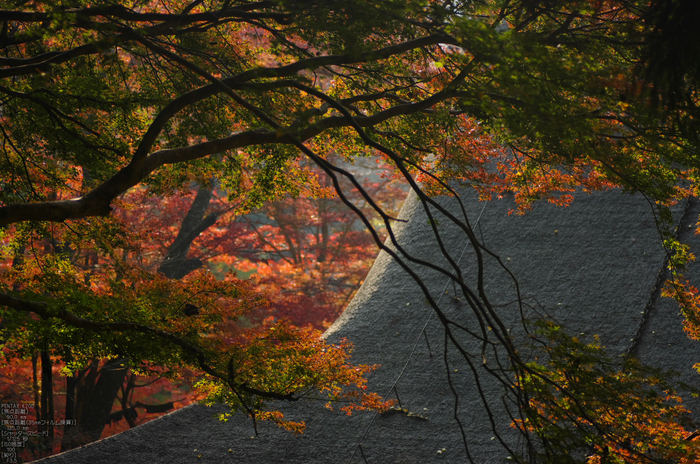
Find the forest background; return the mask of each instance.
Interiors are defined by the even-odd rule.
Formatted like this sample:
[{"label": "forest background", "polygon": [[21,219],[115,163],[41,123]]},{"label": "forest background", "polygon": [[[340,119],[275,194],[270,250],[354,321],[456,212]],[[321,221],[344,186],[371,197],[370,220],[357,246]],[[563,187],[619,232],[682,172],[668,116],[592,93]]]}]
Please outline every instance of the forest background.
[{"label": "forest background", "polygon": [[[235,325],[227,328],[232,338],[238,332],[283,318],[298,327],[310,327],[321,332],[335,320],[359,288],[376,255],[371,235],[363,228],[356,216],[329,193],[308,197],[285,197],[267,202],[243,215],[216,186],[200,187],[195,184],[164,200],[153,198],[144,188],[124,196],[124,204],[130,205],[113,213],[130,229],[145,239],[132,258],[145,268],[171,279],[183,279],[191,273],[204,268],[220,280],[231,272],[243,279],[254,279],[256,292],[265,297],[265,304],[237,320]],[[23,459],[37,458],[127,430],[203,398],[192,386],[192,373],[180,372],[183,378],[171,380],[156,373],[150,376],[137,374],[127,367],[109,375],[114,364],[96,359],[75,374],[75,383],[61,375],[66,365],[60,357],[42,355],[42,351],[35,350],[29,358],[7,356],[0,372],[0,402],[5,404],[20,403],[35,405],[36,416],[50,418],[60,425],[68,417],[80,422],[94,424],[94,430],[70,442],[63,439],[65,427],[57,425],[44,443],[35,443],[21,454]],[[407,192],[405,186],[374,158],[349,166],[367,190],[391,214],[397,213]],[[73,388],[76,401],[72,406],[66,402],[67,389]],[[83,256],[85,269],[94,269],[98,264]],[[183,311],[195,311],[195,307],[185,305]],[[11,268],[13,261],[6,260],[4,265]],[[360,198],[355,203],[365,209]],[[42,362],[52,369],[42,369]]]},{"label": "forest background", "polygon": [[[65,385],[64,417],[78,425],[58,429],[42,425],[37,452],[69,448],[100,437],[107,418],[135,424],[137,410],[164,411],[170,402],[145,404],[133,394],[138,375],[156,375],[194,384],[208,402],[219,401],[258,420],[271,420],[292,431],[303,432],[303,423],[290,422],[268,406],[272,400],[294,401],[319,393],[344,409],[385,409],[391,405],[365,389],[365,376],[374,366],[352,366],[349,341],[331,346],[307,325],[329,323],[356,287],[372,255],[369,244],[388,252],[403,266],[415,260],[395,242],[392,231],[397,194],[387,181],[366,183],[347,166],[364,157],[411,186],[426,209],[429,205],[460,226],[476,254],[489,253],[464,216],[449,215],[432,197],[452,193],[454,182],[473,185],[484,199],[513,194],[522,214],[538,200],[568,205],[572,191],[620,187],[646,196],[655,212],[672,273],[665,293],[679,301],[690,337],[700,336],[699,291],[681,276],[693,253],[675,240],[668,206],[698,193],[698,36],[694,27],[700,8],[693,0],[649,1],[562,0],[315,2],[300,1],[169,0],[0,2],[0,105],[1,113],[0,204],[3,250],[0,278],[0,326],[5,372],[28,370],[23,394],[31,391],[38,419],[57,418],[53,382]],[[508,369],[491,369],[520,409],[512,424],[529,443],[523,461],[563,462],[564,457],[590,462],[693,461],[698,447],[671,384],[630,359],[613,366],[600,346],[567,336],[549,321],[540,321],[532,336],[544,353],[535,361],[523,358],[479,280],[469,285],[456,265],[437,269],[453,281],[480,322],[479,333],[454,325],[423,290],[454,345],[457,330],[507,351]]]}]

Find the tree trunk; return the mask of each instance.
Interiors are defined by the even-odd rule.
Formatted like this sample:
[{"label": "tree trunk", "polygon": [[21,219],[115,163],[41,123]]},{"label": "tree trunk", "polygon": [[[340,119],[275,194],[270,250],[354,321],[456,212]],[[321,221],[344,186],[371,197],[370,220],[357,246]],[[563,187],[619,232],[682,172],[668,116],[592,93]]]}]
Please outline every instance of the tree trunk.
[{"label": "tree trunk", "polygon": [[[124,383],[128,369],[124,360],[115,360],[107,363],[100,370],[97,360],[78,376],[67,378],[66,420],[70,411],[77,424],[65,426],[61,450],[68,450],[99,439],[110,417],[117,394]],[[186,258],[192,242],[205,230],[213,225],[219,217],[215,213],[205,216],[213,195],[211,189],[200,187],[194,200],[183,220],[179,231],[159,269],[169,279],[180,279],[203,265],[198,258]],[[129,425],[135,425],[132,419]],[[68,409],[70,403],[72,410]],[[124,404],[121,410],[125,410]]]},{"label": "tree trunk", "polygon": [[[79,376],[67,379],[67,393],[74,396],[67,399],[66,420],[69,412],[68,405],[72,400],[72,417],[77,423],[73,426],[65,426],[61,450],[68,450],[99,439],[106,424],[110,419],[113,405],[118,393],[124,382],[128,369],[123,359],[109,362],[100,369],[97,360]],[[200,187],[194,201],[183,220],[179,231],[159,269],[169,279],[180,279],[203,265],[200,259],[187,257],[192,242],[205,230],[216,222],[218,215],[213,213],[206,215],[213,193],[211,188]],[[135,425],[131,416],[127,418],[131,426]],[[121,408],[125,411],[124,404]]]},{"label": "tree trunk", "polygon": [[64,432],[61,447],[61,452],[70,449],[68,446],[70,439],[74,434],[74,427],[73,422],[76,418],[76,407],[77,403],[76,399],[76,390],[82,373],[80,371],[72,373],[73,375],[66,377],[66,395],[65,418]]},{"label": "tree trunk", "polygon": [[47,448],[47,451],[51,449],[54,437],[54,427],[53,423],[54,419],[53,387],[52,364],[48,348],[44,348],[40,353],[41,361],[41,421],[38,430]]},{"label": "tree trunk", "polygon": [[203,263],[197,258],[186,258],[192,243],[202,232],[213,225],[218,218],[218,214],[205,215],[213,195],[213,189],[200,187],[195,198],[182,223],[176,238],[170,246],[168,252],[159,268],[159,272],[171,279],[179,280],[195,270],[202,267]]},{"label": "tree trunk", "polygon": [[[123,359],[109,360],[99,371],[99,377],[93,388],[78,388],[77,401],[81,404],[76,414],[76,425],[71,427],[70,436],[65,436],[62,448],[71,449],[96,440],[100,438],[109,416],[116,396],[125,378],[128,368],[127,362]],[[86,381],[90,380],[91,376],[87,375]],[[87,393],[90,397],[84,397]]]},{"label": "tree trunk", "polygon": [[34,349],[32,356],[32,385],[34,396],[34,407],[37,424],[38,422],[39,424],[42,418],[41,413],[41,397],[39,384],[38,369],[38,365],[39,351]]}]

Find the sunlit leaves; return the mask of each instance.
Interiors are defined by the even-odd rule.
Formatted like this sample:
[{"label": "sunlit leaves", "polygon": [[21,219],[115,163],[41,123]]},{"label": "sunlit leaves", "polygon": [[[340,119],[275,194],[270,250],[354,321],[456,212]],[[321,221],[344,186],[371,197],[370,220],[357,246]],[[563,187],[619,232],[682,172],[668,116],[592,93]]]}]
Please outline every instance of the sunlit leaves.
[{"label": "sunlit leaves", "polygon": [[[388,408],[391,404],[379,400],[375,394],[365,394],[366,384],[365,374],[377,366],[356,366],[349,364],[351,345],[345,340],[336,345],[329,344],[320,338],[320,333],[310,328],[301,329],[282,321],[274,323],[268,321],[262,327],[245,333],[242,340],[232,345],[222,356],[222,361],[226,361],[229,375],[228,379],[207,379],[200,382],[197,386],[208,394],[205,404],[222,402],[235,411],[245,408],[255,419],[272,421],[289,430],[303,433],[304,423],[286,421],[281,413],[265,411],[259,399],[255,404],[256,408],[252,411],[247,401],[250,395],[230,388],[238,382],[246,381],[246,387],[264,391],[272,391],[300,396],[315,395],[319,392],[321,397],[334,402],[345,401],[350,403],[340,408],[350,414],[353,409],[371,408],[380,410]],[[348,385],[354,389],[348,390]]]},{"label": "sunlit leaves", "polygon": [[[483,199],[513,194],[521,213],[541,199],[566,206],[575,191],[620,187],[645,194],[654,205],[674,271],[693,257],[673,236],[668,206],[698,191],[697,99],[691,63],[672,68],[663,51],[678,40],[658,29],[665,21],[657,2],[628,1],[482,2],[392,1],[267,2],[174,0],[113,2],[66,1],[3,2],[0,9],[15,14],[1,32],[0,212],[4,223],[0,287],[10,306],[2,309],[2,331],[17,356],[50,342],[55,356],[72,357],[70,369],[78,369],[94,357],[130,357],[142,372],[155,365],[168,375],[186,367],[208,375],[206,391],[257,418],[283,422],[281,415],[264,407],[267,399],[319,389],[335,400],[353,399],[356,405],[382,409],[378,398],[362,393],[364,366],[355,375],[347,361],[349,345],[326,346],[315,333],[279,321],[286,316],[301,324],[330,322],[359,283],[372,253],[355,220],[341,211],[330,180],[309,167],[309,158],[344,178],[345,163],[364,158],[391,164],[388,172],[420,182],[429,195],[443,194],[457,181],[475,187]],[[510,354],[522,388],[536,393],[521,430],[559,441],[552,450],[584,437],[589,455],[625,461],[640,455],[684,453],[674,396],[657,401],[645,396],[656,380],[633,365],[610,368],[598,347],[562,337],[550,326],[543,335],[550,349],[541,363],[518,365],[515,348]],[[345,179],[335,185],[375,230],[375,245],[380,245],[394,209],[386,183],[365,183],[365,197]],[[176,257],[169,254],[197,190],[210,196],[201,227],[183,231],[190,236]],[[688,332],[697,336],[697,289],[678,278],[668,287],[685,307]],[[163,277],[164,259],[189,263],[183,280]],[[265,298],[275,320],[249,332],[261,317]],[[631,430],[620,422],[624,416],[647,425]],[[355,397],[342,398],[340,385],[355,385]],[[605,396],[603,384],[630,397]],[[256,276],[245,282],[228,271]],[[371,212],[370,198],[386,210]]]},{"label": "sunlit leaves", "polygon": [[622,362],[609,358],[596,339],[589,343],[566,334],[563,329],[550,322],[542,322],[536,337],[541,344],[535,351],[542,357],[528,365],[518,385],[527,396],[522,418],[515,421],[514,426],[536,434],[541,440],[538,462],[555,463],[578,463],[597,464],[606,462],[625,463],[668,462],[693,463],[700,452],[700,443],[688,438],[692,434],[684,428],[687,411],[682,405],[682,400],[673,390],[670,374],[643,367],[633,359],[626,359]]}]

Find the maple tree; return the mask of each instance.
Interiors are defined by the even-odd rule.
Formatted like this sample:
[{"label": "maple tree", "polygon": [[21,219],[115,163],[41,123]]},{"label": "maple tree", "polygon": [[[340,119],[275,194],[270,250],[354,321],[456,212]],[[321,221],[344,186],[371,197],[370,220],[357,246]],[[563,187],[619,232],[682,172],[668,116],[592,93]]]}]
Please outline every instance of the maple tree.
[{"label": "maple tree", "polygon": [[[421,287],[454,346],[459,328],[444,314],[408,263],[430,266],[453,281],[480,322],[483,343],[505,351],[512,371],[490,370],[523,412],[514,425],[531,444],[528,459],[560,460],[572,435],[588,446],[586,460],[636,462],[693,457],[696,445],[678,419],[674,393],[641,403],[637,412],[649,427],[634,434],[619,421],[627,411],[605,414],[609,404],[634,405],[619,395],[642,399],[659,384],[657,376],[631,365],[605,370],[603,351],[545,327],[542,338],[550,363],[525,361],[490,302],[483,281],[485,247],[471,229],[465,213],[460,218],[441,207],[431,195],[453,193],[451,182],[470,183],[486,198],[512,191],[522,212],[541,199],[566,205],[575,189],[621,187],[644,194],[654,202],[675,274],[668,291],[682,303],[691,333],[697,325],[697,290],[684,284],[679,270],[691,254],[674,239],[668,205],[697,192],[697,74],[694,48],[677,47],[696,8],[692,1],[565,0],[316,2],[296,1],[76,1],[3,3],[0,12],[2,139],[0,217],[5,248],[0,294],[3,339],[12,356],[27,356],[35,350],[60,357],[73,372],[97,358],[131,359],[134,369],[146,372],[153,364],[173,376],[180,368],[200,371],[202,391],[255,418],[270,419],[297,431],[302,427],[265,408],[268,400],[295,400],[315,389],[341,400],[343,384],[364,388],[363,374],[370,368],[350,366],[348,344],[330,345],[308,330],[275,320],[249,331],[240,330],[240,321],[265,301],[252,282],[230,275],[218,280],[201,268],[201,259],[189,256],[192,232],[209,217],[205,207],[187,234],[176,237],[156,270],[147,248],[167,244],[155,234],[128,228],[120,217],[138,207],[131,196],[146,191],[149,201],[164,202],[199,186],[202,202],[217,189],[225,194],[232,214],[246,214],[268,201],[286,247],[274,271],[288,272],[281,263],[302,259],[291,250],[300,239],[284,204],[287,195],[323,199],[328,186],[369,231],[376,246],[393,256]],[[415,190],[439,241],[440,233],[430,208],[462,228],[477,257],[478,283],[468,284],[454,260],[445,269],[416,259],[394,241],[392,217],[337,159],[367,155],[383,158]],[[571,383],[570,353],[585,355],[579,379]],[[258,245],[268,254],[280,248],[261,226]],[[358,406],[383,407],[376,396],[367,394]],[[596,385],[617,385],[606,400]],[[376,224],[385,226],[392,247],[384,243]],[[669,431],[667,442],[653,438],[658,431]],[[309,163],[323,171],[322,181]]]},{"label": "maple tree", "polygon": [[[266,318],[286,319],[301,327],[311,324],[320,329],[334,320],[357,289],[368,269],[374,254],[368,234],[354,224],[358,219],[346,209],[339,207],[338,198],[287,198],[267,203],[246,215],[237,215],[230,203],[213,189],[201,187],[195,192],[157,199],[138,189],[121,200],[130,207],[114,212],[130,229],[151,237],[129,260],[146,269],[163,273],[168,278],[179,279],[207,264],[223,277],[228,269],[251,270],[257,277],[255,284],[257,291],[268,296],[268,304],[256,312],[245,315],[245,326],[259,325]],[[51,431],[52,440],[33,450],[34,456],[47,452],[68,449],[120,431],[175,408],[187,405],[196,397],[188,387],[184,391],[161,377],[140,378],[128,369],[128,363],[117,369],[115,363],[90,362],[88,366],[65,378],[66,385],[61,386],[57,369],[65,366],[62,362],[41,358],[53,367],[53,376],[41,379],[43,385],[38,385],[36,361],[31,369],[28,362],[4,366],[14,379],[0,389],[4,402],[25,401],[32,397],[32,388],[25,388],[23,394],[14,389],[23,383],[50,394],[61,403],[54,406],[54,413],[40,408],[41,416],[75,420],[82,427],[63,427]],[[395,210],[405,193],[393,179],[376,175],[377,169],[373,160],[368,168],[357,168],[370,175],[357,175],[385,206]],[[228,337],[233,338],[240,330],[238,322],[227,327]],[[176,402],[148,399],[149,394],[154,397],[176,398]],[[95,273],[95,255],[87,268]]]},{"label": "maple tree", "polygon": [[[221,278],[229,271],[256,278],[256,288],[267,296],[268,303],[260,317],[286,318],[298,326],[312,325],[320,329],[334,321],[359,286],[376,252],[370,237],[358,223],[359,219],[326,190],[319,197],[281,198],[266,202],[242,215],[219,191],[200,188],[197,192],[177,196],[166,202],[140,191],[126,197],[133,207],[116,213],[134,230],[140,230],[152,238],[139,254],[131,259],[154,271],[158,270],[170,278],[180,278],[205,265]],[[371,165],[370,175],[357,175],[367,190],[378,193],[372,196],[390,211],[397,212],[406,191],[392,178],[378,176],[383,170]],[[194,210],[200,210],[194,218]]]},{"label": "maple tree", "polygon": [[[319,329],[328,327],[340,314],[361,284],[376,254],[374,243],[356,215],[343,205],[337,197],[325,198],[312,198],[284,199],[267,203],[253,215],[245,216],[242,220],[255,237],[254,253],[239,253],[233,266],[240,270],[255,272],[257,287],[267,293],[269,302],[264,315],[287,319],[299,326],[312,325]],[[406,193],[403,185],[387,174],[386,167],[376,166],[375,160],[369,160],[371,164],[354,175],[361,182],[364,188],[383,209],[391,214],[397,214]],[[369,205],[360,196],[351,194],[352,202],[369,214]],[[386,231],[379,225],[378,230],[382,236]],[[226,259],[232,259],[228,253]]]}]

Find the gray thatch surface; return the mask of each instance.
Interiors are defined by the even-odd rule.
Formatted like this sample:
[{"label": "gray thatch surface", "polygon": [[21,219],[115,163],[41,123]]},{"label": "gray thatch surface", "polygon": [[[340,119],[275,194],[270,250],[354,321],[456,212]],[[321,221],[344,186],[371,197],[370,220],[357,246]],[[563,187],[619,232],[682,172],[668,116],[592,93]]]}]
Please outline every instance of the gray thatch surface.
[{"label": "gray thatch surface", "polygon": [[[288,417],[307,421],[307,432],[299,437],[261,423],[259,436],[254,439],[251,421],[241,416],[223,424],[213,419],[215,411],[201,406],[188,407],[111,438],[39,462],[46,464],[188,462],[231,463],[398,463],[466,462],[467,458],[460,430],[454,418],[455,398],[448,385],[443,351],[444,334],[415,283],[384,253],[377,260],[359,294],[326,335],[333,341],[345,336],[355,344],[354,362],[382,365],[370,378],[370,388],[386,395],[394,383],[403,406],[417,415],[360,413],[350,417],[324,409],[322,400],[280,406]],[[483,237],[487,246],[504,260],[518,280],[529,309],[547,313],[574,331],[600,335],[604,344],[615,354],[626,351],[642,319],[641,314],[651,297],[656,298],[636,350],[642,359],[650,363],[683,372],[687,381],[698,382],[690,366],[700,360],[700,344],[689,341],[682,332],[676,303],[653,296],[657,277],[664,264],[664,255],[649,204],[642,197],[610,192],[579,195],[567,209],[541,203],[525,216],[508,215],[514,204],[509,199],[479,203],[471,192],[464,192],[471,223]],[[450,376],[459,395],[457,409],[474,463],[504,462],[507,454],[494,437],[469,369],[452,351],[448,355]],[[413,254],[444,265],[415,195],[409,197],[400,215],[410,221],[399,228],[400,242]],[[504,321],[517,331],[517,312],[513,281],[492,261],[488,266],[488,293],[502,312]],[[469,313],[442,276],[421,269],[420,274],[445,312],[467,325],[471,324]],[[502,412],[500,388],[485,378],[484,392],[495,413],[495,426],[518,452],[519,444]],[[439,221],[445,242],[455,260],[464,250],[465,238],[444,221]],[[695,223],[700,207],[692,203],[680,231],[684,239],[697,242],[688,226]],[[467,273],[474,270],[473,254],[465,252],[460,267]],[[464,339],[465,348],[479,352],[475,343]],[[430,345],[421,335],[424,325]],[[697,265],[690,274],[700,275]],[[454,200],[444,201],[454,208]]]}]

